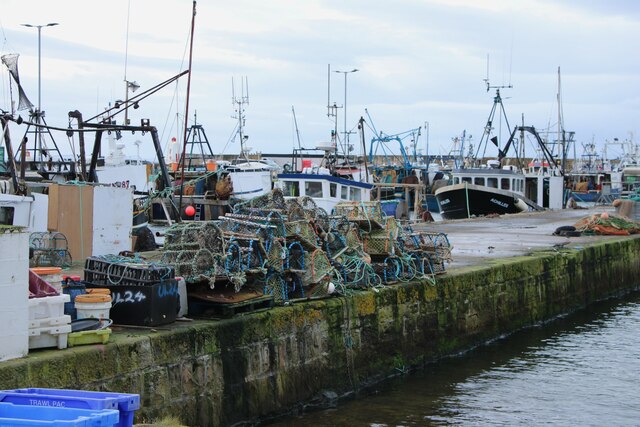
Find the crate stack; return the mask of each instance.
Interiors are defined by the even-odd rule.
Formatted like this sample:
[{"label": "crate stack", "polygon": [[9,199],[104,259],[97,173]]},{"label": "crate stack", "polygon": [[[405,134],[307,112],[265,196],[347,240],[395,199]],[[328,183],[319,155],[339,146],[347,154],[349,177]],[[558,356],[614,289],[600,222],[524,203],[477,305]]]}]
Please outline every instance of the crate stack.
[{"label": "crate stack", "polygon": [[41,426],[85,426],[108,427],[133,427],[134,414],[140,407],[140,398],[138,394],[131,394],[111,392],[39,388],[22,388],[24,389],[0,390],[0,425]]},{"label": "crate stack", "polygon": [[134,258],[111,255],[104,255],[86,258],[84,272],[84,283],[87,288],[104,288],[109,289],[112,300],[112,307],[110,311],[111,320],[116,324],[146,326],[155,326],[167,324],[175,321],[179,306],[178,284],[175,277],[175,269],[171,266],[163,264],[148,262],[139,258]]},{"label": "crate stack", "polygon": [[71,331],[71,317],[64,314],[64,304],[70,300],[69,295],[65,294],[59,294],[51,287],[49,292],[43,292],[41,288],[39,293],[30,293],[34,296],[29,299],[29,350],[35,349],[55,347],[59,349],[67,348],[68,344],[68,336]]}]

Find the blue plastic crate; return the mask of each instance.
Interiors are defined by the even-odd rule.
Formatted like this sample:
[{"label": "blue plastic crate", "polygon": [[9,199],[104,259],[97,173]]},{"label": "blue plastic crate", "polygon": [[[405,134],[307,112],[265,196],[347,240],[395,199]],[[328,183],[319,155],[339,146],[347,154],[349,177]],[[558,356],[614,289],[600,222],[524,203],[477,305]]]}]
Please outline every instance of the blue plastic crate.
[{"label": "blue plastic crate", "polygon": [[118,423],[114,426],[121,427],[129,427],[133,426],[134,411],[140,408],[140,399],[138,394],[132,394],[78,390],[35,388],[26,388],[22,389],[6,390],[0,392],[0,402],[8,402],[23,405],[57,407],[85,409],[117,409],[120,413]]},{"label": "blue plastic crate", "polygon": [[119,413],[117,410],[105,409],[93,410],[43,406],[16,405],[9,403],[0,402],[0,427],[38,426],[57,427],[112,427],[118,424]]},{"label": "blue plastic crate", "polygon": [[394,217],[395,215],[398,204],[398,200],[386,200],[380,202],[383,213],[388,216]]}]

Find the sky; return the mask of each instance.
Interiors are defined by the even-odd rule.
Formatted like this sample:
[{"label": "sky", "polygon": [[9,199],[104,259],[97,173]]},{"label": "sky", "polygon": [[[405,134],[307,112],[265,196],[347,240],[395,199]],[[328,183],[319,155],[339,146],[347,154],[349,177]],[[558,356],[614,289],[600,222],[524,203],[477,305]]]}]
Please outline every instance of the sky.
[{"label": "sky", "polygon": [[[564,128],[575,132],[577,156],[585,143],[595,142],[600,151],[607,141],[637,140],[640,112],[640,3],[634,0],[410,0],[286,0],[199,1],[196,6],[188,119],[203,126],[214,153],[238,154],[240,146],[233,138],[237,122],[232,99],[232,80],[236,97],[242,96],[241,81],[248,81],[248,104],[243,105],[248,146],[263,153],[290,153],[293,147],[327,145],[334,126],[342,137],[346,128],[355,152],[361,152],[357,123],[362,116],[367,149],[376,132],[394,136],[421,127],[420,136],[412,139],[420,153],[446,154],[453,148],[452,140],[465,132],[478,145],[494,103],[495,86],[512,86],[500,89],[509,125],[532,125],[544,136],[557,130],[559,74]],[[38,31],[20,24],[40,25],[55,22],[59,25],[41,29],[41,101],[47,124],[65,129],[69,124],[67,112],[78,109],[86,118],[102,112],[117,99],[125,99],[125,79],[139,83],[141,92],[187,69],[193,2],[189,0],[112,0],[107,3],[76,0],[4,0],[0,20],[0,55],[18,53],[21,83],[32,103],[38,104]],[[143,101],[138,109],[128,113],[133,125],[145,117],[157,128],[164,145],[173,137],[183,139],[187,76]],[[136,156],[135,140],[144,140],[139,149],[143,158],[154,158],[151,138],[124,134],[125,152]],[[10,110],[15,91],[5,67],[1,70],[0,109]],[[62,132],[53,134],[62,152],[69,152],[72,141]],[[19,141],[27,128],[11,125],[11,138]],[[327,117],[327,102],[340,106],[336,118]],[[613,158],[622,148],[609,145],[607,155]],[[504,131],[505,121],[495,118],[493,127]],[[327,71],[336,71],[359,70],[348,74]],[[15,113],[27,118],[27,110]]]}]

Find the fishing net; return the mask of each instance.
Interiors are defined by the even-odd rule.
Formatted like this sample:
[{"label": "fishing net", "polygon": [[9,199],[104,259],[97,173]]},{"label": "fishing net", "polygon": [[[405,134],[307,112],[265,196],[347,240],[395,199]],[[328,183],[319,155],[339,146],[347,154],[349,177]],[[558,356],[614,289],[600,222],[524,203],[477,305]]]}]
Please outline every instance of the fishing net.
[{"label": "fishing net", "polygon": [[383,281],[368,260],[358,256],[343,255],[334,261],[334,266],[341,280],[344,287],[348,289],[365,289],[381,285]]},{"label": "fishing net", "polygon": [[9,72],[13,78],[18,88],[19,94],[18,110],[32,109],[34,106],[27,97],[20,83],[18,68],[18,62],[19,54],[6,54],[1,57],[2,62],[7,68]]},{"label": "fishing net", "polygon": [[575,224],[576,231],[584,233],[588,233],[602,235],[627,235],[640,233],[640,223],[619,216],[611,215],[607,213],[590,215],[582,219]]}]

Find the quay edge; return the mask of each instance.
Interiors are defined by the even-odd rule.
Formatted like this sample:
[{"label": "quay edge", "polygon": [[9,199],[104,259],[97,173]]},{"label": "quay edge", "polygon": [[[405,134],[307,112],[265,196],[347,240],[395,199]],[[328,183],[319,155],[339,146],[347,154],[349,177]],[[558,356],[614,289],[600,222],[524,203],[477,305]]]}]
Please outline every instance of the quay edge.
[{"label": "quay edge", "polygon": [[250,422],[301,409],[305,405],[322,404],[403,371],[467,350],[504,335],[576,310],[596,301],[637,290],[640,282],[640,239],[630,236],[589,243],[581,246],[543,249],[512,258],[497,258],[478,265],[449,270],[447,274],[437,277],[437,283],[404,283],[374,291],[361,291],[349,296],[300,303],[218,321],[199,320],[150,329],[127,328],[114,333],[109,344],[35,352],[24,358],[0,363],[0,389],[43,387],[117,391],[141,394],[141,409],[136,412],[136,423],[148,422],[168,416],[178,416],[186,426],[224,426],[246,421]]}]

